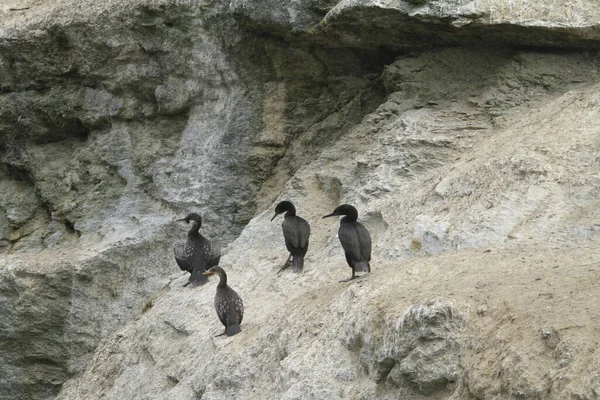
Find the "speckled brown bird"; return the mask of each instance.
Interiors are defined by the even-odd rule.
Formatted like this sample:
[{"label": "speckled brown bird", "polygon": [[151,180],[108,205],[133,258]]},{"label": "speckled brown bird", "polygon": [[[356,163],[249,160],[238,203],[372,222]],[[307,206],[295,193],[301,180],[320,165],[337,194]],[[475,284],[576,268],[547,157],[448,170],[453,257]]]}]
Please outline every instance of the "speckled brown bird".
[{"label": "speckled brown bird", "polygon": [[227,285],[227,275],[221,267],[215,266],[203,273],[203,275],[210,276],[217,274],[220,279],[216,292],[214,303],[217,314],[221,322],[225,327],[225,331],[218,336],[226,335],[231,336],[241,332],[240,325],[243,318],[244,308],[243,301],[236,291]]},{"label": "speckled brown bird", "polygon": [[203,275],[203,272],[219,263],[221,254],[221,247],[219,242],[209,240],[200,234],[199,230],[202,224],[201,216],[195,213],[191,213],[184,218],[176,221],[192,222],[192,225],[187,234],[187,241],[175,243],[173,249],[175,259],[181,270],[189,272],[190,276],[187,283],[183,286],[191,285],[196,286],[205,284],[209,279]]}]

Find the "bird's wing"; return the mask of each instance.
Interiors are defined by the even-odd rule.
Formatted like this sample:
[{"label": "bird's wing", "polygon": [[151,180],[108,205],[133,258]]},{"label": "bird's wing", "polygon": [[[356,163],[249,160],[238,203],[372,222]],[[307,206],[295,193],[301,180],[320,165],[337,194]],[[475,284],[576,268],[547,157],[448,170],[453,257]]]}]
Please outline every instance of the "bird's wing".
[{"label": "bird's wing", "polygon": [[219,263],[221,255],[221,245],[219,241],[214,240],[210,242],[211,244],[210,250],[208,258],[207,267],[217,266]]},{"label": "bird's wing", "polygon": [[243,302],[240,296],[232,289],[231,290],[231,299],[234,300],[230,302],[230,306],[234,308],[235,312],[235,315],[237,315],[237,321],[230,321],[233,322],[239,324],[237,325],[241,324],[243,317],[244,309]]},{"label": "bird's wing", "polygon": [[361,239],[360,244],[360,250],[362,257],[366,262],[370,262],[371,258],[372,240],[369,231],[361,224],[357,222],[355,225],[358,233]]},{"label": "bird's wing", "polygon": [[296,216],[292,218],[286,218],[282,224],[283,232],[285,240],[286,246],[290,252],[297,249],[303,249],[307,247],[310,233],[310,226],[305,220]]},{"label": "bird's wing", "polygon": [[244,311],[243,302],[241,298],[234,290],[227,286],[227,291],[215,298],[215,307],[221,323],[226,327],[233,324],[241,325]]},{"label": "bird's wing", "polygon": [[292,218],[285,218],[282,224],[282,228],[286,246],[287,250],[291,252],[298,248],[299,238],[298,230],[297,225]]},{"label": "bird's wing", "polygon": [[189,262],[188,258],[186,254],[186,242],[179,242],[174,244],[173,249],[175,259],[178,265],[182,271],[186,271],[191,272],[192,270],[192,266]]},{"label": "bird's wing", "polygon": [[301,230],[302,234],[300,236],[300,247],[304,249],[306,249],[308,246],[310,234],[310,227],[309,223],[305,220],[299,217],[298,219],[299,225],[302,229]]},{"label": "bird's wing", "polygon": [[227,297],[225,296],[221,297],[217,296],[215,298],[215,308],[220,321],[226,328],[229,317],[229,303]]},{"label": "bird's wing", "polygon": [[344,224],[340,226],[338,232],[338,236],[344,250],[346,254],[350,256],[354,260],[358,261],[363,260],[361,253],[361,247],[357,230],[355,224]]}]

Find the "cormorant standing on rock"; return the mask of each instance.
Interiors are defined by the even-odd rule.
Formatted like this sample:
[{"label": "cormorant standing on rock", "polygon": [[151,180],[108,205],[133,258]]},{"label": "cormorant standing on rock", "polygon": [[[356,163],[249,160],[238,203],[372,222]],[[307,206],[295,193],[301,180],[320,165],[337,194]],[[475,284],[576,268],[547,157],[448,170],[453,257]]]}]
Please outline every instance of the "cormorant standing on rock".
[{"label": "cormorant standing on rock", "polygon": [[280,214],[286,212],[282,226],[286,247],[290,254],[286,262],[279,272],[286,268],[290,265],[290,259],[293,258],[293,268],[294,272],[302,272],[304,263],[304,257],[308,250],[310,231],[310,226],[306,220],[296,215],[296,210],[294,205],[289,201],[282,201],[275,207],[275,214],[271,221]]},{"label": "cormorant standing on rock", "polygon": [[243,302],[241,298],[232,288],[227,285],[227,276],[224,270],[218,266],[214,266],[202,274],[209,276],[217,274],[220,279],[216,292],[214,304],[218,316],[220,320],[225,327],[225,331],[218,336],[226,335],[231,336],[241,332],[240,325],[242,321],[244,309]]},{"label": "cormorant standing on rock", "polygon": [[338,232],[338,236],[344,250],[346,259],[352,271],[352,276],[348,279],[341,281],[344,282],[354,279],[356,272],[370,272],[371,248],[372,243],[370,235],[368,231],[361,223],[357,222],[358,214],[356,208],[351,205],[345,204],[339,206],[330,214],[324,216],[323,218],[334,216],[345,216],[341,220]]},{"label": "cormorant standing on rock", "polygon": [[209,279],[202,274],[209,268],[218,265],[221,254],[221,247],[219,242],[215,241],[211,241],[202,236],[199,232],[202,223],[200,215],[195,213],[191,213],[184,218],[176,221],[184,221],[187,223],[192,222],[192,226],[187,235],[187,242],[183,242],[175,243],[173,248],[175,259],[181,270],[189,272],[191,274],[188,281],[183,287],[187,286],[191,283],[194,286],[205,284]]}]

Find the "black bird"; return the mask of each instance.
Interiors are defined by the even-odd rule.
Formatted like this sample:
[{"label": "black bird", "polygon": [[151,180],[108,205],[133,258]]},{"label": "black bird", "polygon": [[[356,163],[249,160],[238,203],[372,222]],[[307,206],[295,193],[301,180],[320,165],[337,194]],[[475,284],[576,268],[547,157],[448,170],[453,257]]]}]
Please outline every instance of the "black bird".
[{"label": "black bird", "polygon": [[352,276],[348,279],[341,281],[344,282],[354,279],[356,272],[370,272],[371,248],[372,243],[370,235],[368,231],[361,223],[357,222],[358,213],[355,207],[347,204],[344,204],[339,206],[330,214],[324,216],[323,218],[334,216],[345,216],[341,220],[338,232],[338,236],[344,250],[346,259],[352,271]]},{"label": "black bird", "polygon": [[304,263],[304,257],[308,250],[310,231],[310,226],[306,220],[296,215],[296,210],[294,205],[288,201],[282,201],[275,207],[275,214],[271,220],[283,213],[286,212],[282,226],[286,247],[290,254],[286,262],[279,272],[290,265],[290,259],[293,259],[293,268],[294,272],[302,272]]},{"label": "black bird", "polygon": [[217,287],[214,304],[218,316],[221,322],[225,327],[225,331],[218,336],[226,335],[231,336],[241,332],[240,325],[242,321],[244,309],[243,302],[241,298],[232,288],[227,285],[227,276],[224,270],[218,266],[214,266],[202,274],[204,275],[211,276],[216,274],[219,275],[220,281]]},{"label": "black bird", "polygon": [[187,223],[192,222],[192,226],[187,235],[187,241],[183,242],[175,243],[173,249],[176,261],[182,271],[186,271],[191,274],[188,281],[183,287],[187,286],[191,283],[194,286],[205,284],[208,280],[202,273],[211,267],[218,265],[221,254],[221,247],[219,242],[215,241],[210,241],[199,233],[202,222],[200,215],[195,213],[191,213],[184,218],[176,221],[184,221]]}]

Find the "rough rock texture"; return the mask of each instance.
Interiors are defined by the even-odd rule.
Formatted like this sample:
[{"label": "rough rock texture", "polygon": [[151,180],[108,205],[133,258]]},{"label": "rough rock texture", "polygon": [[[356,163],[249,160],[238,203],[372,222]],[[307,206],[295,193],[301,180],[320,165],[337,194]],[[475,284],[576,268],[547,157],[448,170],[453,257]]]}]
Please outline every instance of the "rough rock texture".
[{"label": "rough rock texture", "polygon": [[[214,398],[568,398],[591,399],[600,396],[597,292],[600,227],[600,88],[598,64],[600,10],[595,1],[546,1],[542,3],[496,0],[462,1],[208,1],[131,0],[126,2],[9,0],[0,7],[0,314],[0,399],[59,398],[67,399]],[[171,242],[185,235],[186,228],[172,221],[192,210],[204,215],[206,235],[229,244],[221,261],[247,308],[241,334],[229,339],[210,337],[221,329],[211,304],[215,285],[185,290],[171,253]],[[336,236],[337,222],[319,219],[343,201],[354,204],[374,239],[373,274],[349,285],[334,283],[350,274]],[[304,274],[276,273],[286,256],[279,224],[269,221],[276,201],[290,198],[313,228]]]},{"label": "rough rock texture", "polygon": [[[82,378],[66,383],[59,399],[117,398],[204,399],[248,398],[317,399],[330,398],[389,399],[453,398],[457,399],[580,398],[594,399],[597,395],[598,363],[597,333],[600,311],[597,301],[598,247],[551,248],[538,245],[489,252],[466,250],[441,256],[419,257],[401,264],[380,262],[372,275],[350,284],[336,284],[336,279],[349,271],[340,259],[322,262],[299,277],[289,274],[276,281],[250,266],[230,266],[231,284],[248,304],[241,333],[232,338],[212,337],[222,330],[211,305],[216,282],[200,293],[180,289],[185,279],[178,279],[142,317],[102,343]],[[574,303],[585,309],[586,321],[573,311]],[[271,276],[285,254],[280,255],[267,271]],[[318,282],[319,290],[311,289]]]}]

